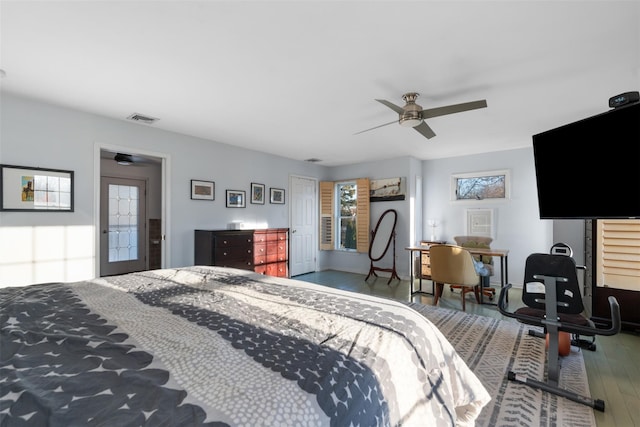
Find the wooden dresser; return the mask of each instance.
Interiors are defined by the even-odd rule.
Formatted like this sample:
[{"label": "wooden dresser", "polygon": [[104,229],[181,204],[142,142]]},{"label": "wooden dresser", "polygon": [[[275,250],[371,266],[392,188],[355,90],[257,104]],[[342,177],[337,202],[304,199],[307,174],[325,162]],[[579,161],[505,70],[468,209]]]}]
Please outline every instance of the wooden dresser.
[{"label": "wooden dresser", "polygon": [[289,277],[288,261],[289,257],[288,228],[276,228],[272,229],[240,230],[195,230],[194,251],[195,265],[211,265],[237,268],[254,271],[261,274],[280,277]]}]

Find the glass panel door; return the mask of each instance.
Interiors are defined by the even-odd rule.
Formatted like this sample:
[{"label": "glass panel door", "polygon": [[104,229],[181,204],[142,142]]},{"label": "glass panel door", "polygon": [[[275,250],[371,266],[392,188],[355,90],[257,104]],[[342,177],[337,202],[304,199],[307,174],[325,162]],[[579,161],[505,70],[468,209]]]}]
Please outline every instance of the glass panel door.
[{"label": "glass panel door", "polygon": [[146,204],[145,195],[146,181],[141,180],[107,177],[102,177],[101,208],[101,264],[100,275],[104,276],[144,270],[146,269],[146,223],[145,208]]}]

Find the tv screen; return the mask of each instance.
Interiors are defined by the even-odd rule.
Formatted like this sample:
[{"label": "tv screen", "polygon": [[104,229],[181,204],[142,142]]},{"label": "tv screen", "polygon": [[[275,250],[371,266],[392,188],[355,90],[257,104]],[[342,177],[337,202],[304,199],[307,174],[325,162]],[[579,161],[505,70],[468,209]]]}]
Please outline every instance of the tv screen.
[{"label": "tv screen", "polygon": [[534,135],[533,140],[534,157],[540,219],[640,218],[640,103],[635,103]]}]

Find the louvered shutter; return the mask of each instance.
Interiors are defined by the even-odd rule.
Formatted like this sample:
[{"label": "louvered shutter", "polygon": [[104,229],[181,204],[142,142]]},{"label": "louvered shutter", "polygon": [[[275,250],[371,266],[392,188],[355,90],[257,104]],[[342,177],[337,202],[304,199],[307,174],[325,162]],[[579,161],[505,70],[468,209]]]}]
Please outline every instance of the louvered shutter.
[{"label": "louvered shutter", "polygon": [[320,194],[320,250],[330,250],[334,249],[333,237],[334,233],[334,183],[332,182],[321,181],[319,184]]},{"label": "louvered shutter", "polygon": [[598,242],[596,277],[597,286],[606,286],[614,288],[640,291],[640,220],[597,220]]},{"label": "louvered shutter", "polygon": [[356,179],[357,191],[357,203],[356,226],[356,242],[357,252],[362,253],[368,253],[369,249],[370,231],[370,211],[369,207],[370,191],[370,184],[369,179],[366,178]]}]

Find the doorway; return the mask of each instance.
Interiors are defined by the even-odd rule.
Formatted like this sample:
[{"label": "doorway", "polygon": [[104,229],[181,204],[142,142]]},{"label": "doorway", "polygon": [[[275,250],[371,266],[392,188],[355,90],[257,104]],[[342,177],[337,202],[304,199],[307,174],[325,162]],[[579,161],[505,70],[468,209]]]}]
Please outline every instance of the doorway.
[{"label": "doorway", "polygon": [[[96,251],[95,276],[98,277],[152,269],[165,268],[170,261],[166,248],[166,236],[169,231],[169,220],[167,210],[168,190],[166,184],[166,176],[169,165],[169,158],[167,154],[135,151],[125,147],[96,145],[96,190],[95,243]],[[121,156],[127,156],[126,162],[122,162]]]},{"label": "doorway", "polygon": [[317,203],[317,181],[312,178],[290,176],[291,202],[291,220],[290,243],[290,275],[294,276],[316,271],[317,237],[317,218],[318,214]]}]

